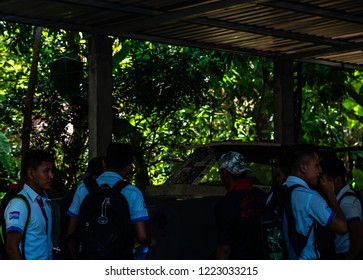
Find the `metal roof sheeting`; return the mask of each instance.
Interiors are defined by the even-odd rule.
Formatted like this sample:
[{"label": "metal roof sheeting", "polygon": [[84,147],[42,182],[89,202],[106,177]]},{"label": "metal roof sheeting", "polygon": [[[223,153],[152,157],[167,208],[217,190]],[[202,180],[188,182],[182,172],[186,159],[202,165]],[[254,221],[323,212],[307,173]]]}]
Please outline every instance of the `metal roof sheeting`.
[{"label": "metal roof sheeting", "polygon": [[111,0],[106,1],[92,0],[4,0],[0,2],[0,20],[11,21],[51,27],[153,41],[178,45],[215,49],[223,51],[244,53],[275,58],[283,58],[356,68],[363,68],[363,2],[359,0],[348,1],[334,0],[287,0],[283,1],[261,0],[250,1],[246,0],[193,0],[155,0],[147,1],[131,0],[127,1]]}]

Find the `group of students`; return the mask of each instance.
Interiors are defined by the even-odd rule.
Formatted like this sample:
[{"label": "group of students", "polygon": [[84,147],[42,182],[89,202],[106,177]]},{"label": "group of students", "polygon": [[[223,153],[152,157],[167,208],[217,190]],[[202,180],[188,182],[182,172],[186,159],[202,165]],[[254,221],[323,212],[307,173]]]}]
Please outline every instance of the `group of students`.
[{"label": "group of students", "polygon": [[[266,194],[252,184],[247,177],[247,172],[252,172],[243,156],[237,152],[231,151],[222,155],[218,161],[221,179],[226,188],[226,194],[216,206],[215,213],[217,232],[217,247],[214,258],[219,259],[267,259],[261,220],[271,203],[283,209],[281,220],[285,259],[320,259],[324,258],[345,259],[356,259],[361,258],[363,240],[362,211],[361,203],[350,186],[346,182],[347,172],[343,162],[336,158],[320,159],[315,149],[309,145],[292,150],[288,162],[280,166],[280,171],[276,179],[279,183],[273,188],[270,196],[266,200]],[[54,224],[52,209],[47,193],[51,188],[54,178],[54,158],[49,154],[40,150],[29,150],[22,160],[21,173],[24,183],[22,190],[8,202],[4,215],[6,226],[6,254],[9,259],[34,259],[45,260],[55,258],[52,237]],[[87,255],[80,255],[81,248],[79,240],[80,217],[85,200],[91,196],[88,181],[92,182],[100,189],[107,187],[116,189],[121,181],[123,185],[118,191],[126,200],[133,243],[145,248],[153,242],[147,227],[149,216],[143,196],[139,189],[125,181],[132,168],[133,156],[131,145],[112,142],[109,146],[106,155],[96,166],[102,166],[93,172],[67,197],[69,202],[63,205],[68,216],[62,218],[64,240],[61,248],[69,253],[62,258],[87,258]],[[334,253],[334,257],[330,256],[320,241],[324,238],[319,227],[334,233],[330,250]],[[105,210],[112,201],[104,198],[101,211]],[[100,215],[99,223],[107,223],[107,217]],[[101,238],[111,240],[113,235]],[[134,248],[134,256],[124,258],[134,258],[137,253]],[[85,227],[90,225],[86,220]]]},{"label": "group of students", "polygon": [[[290,150],[285,162],[279,166],[279,172],[276,178],[279,183],[275,185],[267,201],[264,193],[253,187],[247,178],[247,173],[251,172],[244,158],[240,153],[231,151],[223,155],[218,162],[222,181],[225,185],[227,190],[226,196],[221,200],[216,209],[216,217],[218,233],[218,247],[216,253],[217,259],[269,259],[270,257],[266,252],[266,243],[271,236],[266,237],[266,233],[261,225],[261,220],[267,211],[281,211],[281,237],[282,241],[279,245],[282,254],[281,259],[362,259],[363,244],[362,208],[360,200],[353,189],[346,182],[347,172],[343,162],[335,157],[324,158],[320,159],[318,153],[313,146],[299,145]],[[328,238],[332,243],[327,242]]]},{"label": "group of students", "polygon": [[[54,229],[54,218],[50,201],[47,194],[51,187],[54,179],[54,158],[47,152],[40,150],[29,150],[22,160],[21,174],[24,181],[23,189],[12,199],[8,203],[4,212],[4,216],[6,227],[6,236],[5,253],[8,259],[19,259],[47,260],[55,258],[52,237]],[[110,189],[120,181],[124,185],[120,192],[126,201],[133,241],[147,247],[151,242],[151,238],[147,228],[146,223],[149,217],[142,193],[138,188],[125,181],[128,174],[132,169],[133,157],[132,147],[130,145],[113,142],[108,147],[103,163],[105,171],[97,175],[96,184],[100,186],[108,185]],[[62,230],[65,235],[65,241],[62,249],[68,252],[67,257],[75,259],[79,258],[79,246],[77,242],[77,232],[79,225],[79,213],[82,203],[90,192],[83,181],[70,196],[71,203],[67,212],[69,216],[67,223]],[[109,203],[108,199],[104,200]]]}]

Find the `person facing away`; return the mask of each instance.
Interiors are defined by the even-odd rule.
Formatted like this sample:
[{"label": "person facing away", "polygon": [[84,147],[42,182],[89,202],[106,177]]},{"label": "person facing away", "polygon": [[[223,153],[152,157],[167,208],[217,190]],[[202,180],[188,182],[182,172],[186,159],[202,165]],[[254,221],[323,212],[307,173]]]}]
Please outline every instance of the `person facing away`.
[{"label": "person facing away", "polygon": [[283,185],[287,178],[290,173],[289,167],[280,159],[274,164],[273,168],[274,174],[273,178],[274,178],[272,186],[267,198],[266,203],[267,206],[271,205],[275,206],[281,198],[281,192],[283,188]]},{"label": "person facing away", "polygon": [[[23,189],[18,193],[24,196],[29,203],[30,209],[30,218],[26,229],[28,210],[25,200],[16,197],[11,200],[5,210],[6,229],[7,235],[6,250],[10,259],[46,260],[53,258],[52,251],[53,247],[52,240],[52,215],[51,208],[46,191],[50,190],[54,177],[54,160],[52,156],[46,152],[41,150],[28,150],[24,156],[21,166],[21,176],[26,180]],[[23,238],[25,234],[25,241]]]},{"label": "person facing away", "polygon": [[[112,187],[120,180],[124,180],[132,169],[133,157],[132,146],[128,144],[124,144],[113,142],[108,146],[106,156],[105,163],[106,171],[101,174],[96,180],[99,186],[103,184],[106,184]],[[129,184],[120,191],[125,197],[128,202],[135,241],[146,245],[150,244],[151,240],[147,227],[146,222],[149,218],[143,196],[140,190],[135,186]],[[68,226],[67,235],[69,242],[69,249],[73,258],[77,258],[77,244],[75,239],[78,222],[78,213],[83,200],[87,196],[88,191],[84,183],[81,183],[77,189],[72,202],[67,213],[70,215],[70,221]]]},{"label": "person facing away", "polygon": [[[320,255],[317,249],[316,230],[316,222],[322,226],[326,226],[334,232],[342,234],[347,233],[347,226],[342,211],[339,206],[335,196],[333,183],[326,179],[325,175],[320,176],[321,170],[319,162],[319,157],[313,146],[307,145],[298,145],[293,148],[290,158],[291,175],[287,177],[285,184],[286,189],[297,185],[291,191],[291,203],[292,215],[295,225],[295,233],[290,233],[295,236],[299,235],[305,238],[305,243],[298,250],[291,248],[292,241],[288,231],[288,221],[285,215],[283,221],[283,230],[285,242],[287,244],[287,255],[288,259],[319,259]],[[324,198],[315,189],[318,185],[318,179],[320,191],[324,196]]]},{"label": "person facing away", "polygon": [[[60,219],[61,231],[60,236],[61,236],[60,240],[61,254],[60,259],[70,259],[71,257],[68,251],[66,237],[70,217],[67,213],[70,206],[72,202],[77,187],[73,187],[65,193],[62,199],[60,207]],[[104,164],[105,156],[98,156],[90,159],[88,162],[86,173],[82,176],[82,180],[90,177],[91,178],[96,179],[105,171]]]},{"label": "person facing away", "polygon": [[282,229],[283,205],[283,185],[287,178],[290,172],[288,166],[280,158],[273,166],[273,183],[270,191],[267,196],[266,205],[262,219],[263,237],[264,245],[265,259],[273,259],[271,260],[283,259],[286,257],[286,253],[284,243]]},{"label": "person facing away", "polygon": [[218,234],[216,255],[216,259],[264,259],[262,235],[261,220],[265,205],[265,194],[259,189],[254,187],[246,176],[247,172],[251,172],[243,156],[237,152],[231,151],[222,155],[218,162],[220,173],[222,183],[226,186],[226,195],[216,204],[215,214]]},{"label": "person facing away", "polygon": [[361,202],[355,194],[354,190],[346,182],[347,171],[342,160],[335,158],[326,158],[321,161],[322,173],[327,179],[333,183],[336,196],[339,205],[342,210],[348,226],[349,233],[341,234],[336,234],[334,242],[335,253],[337,259],[357,259],[363,244],[363,237],[362,214]]}]

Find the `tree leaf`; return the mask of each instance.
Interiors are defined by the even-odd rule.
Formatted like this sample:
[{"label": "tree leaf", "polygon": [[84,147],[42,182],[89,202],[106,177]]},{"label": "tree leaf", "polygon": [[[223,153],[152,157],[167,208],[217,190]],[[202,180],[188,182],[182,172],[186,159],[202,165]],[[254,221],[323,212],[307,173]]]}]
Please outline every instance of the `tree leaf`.
[{"label": "tree leaf", "polygon": [[10,146],[9,141],[5,135],[1,132],[0,133],[0,162],[6,172],[9,173],[10,169]]}]

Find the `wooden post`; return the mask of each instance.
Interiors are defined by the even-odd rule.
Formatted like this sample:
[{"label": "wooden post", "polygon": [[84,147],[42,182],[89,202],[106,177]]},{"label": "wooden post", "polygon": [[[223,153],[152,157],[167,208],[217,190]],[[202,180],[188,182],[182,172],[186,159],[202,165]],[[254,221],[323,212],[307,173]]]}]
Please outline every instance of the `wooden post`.
[{"label": "wooden post", "polygon": [[293,69],[293,61],[289,61],[280,59],[282,60],[276,60],[274,64],[274,101],[275,99],[274,137],[276,142],[286,144],[291,144],[295,143],[296,139],[295,134],[295,109],[294,92],[293,88],[294,84]]},{"label": "wooden post", "polygon": [[89,99],[88,103],[89,109],[88,117],[89,121],[89,142],[90,158],[106,154],[106,150],[112,138],[112,40],[106,36],[92,35],[89,39],[89,55],[88,59],[89,69]]}]

